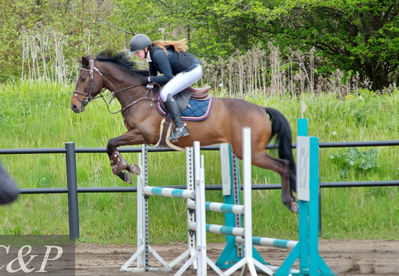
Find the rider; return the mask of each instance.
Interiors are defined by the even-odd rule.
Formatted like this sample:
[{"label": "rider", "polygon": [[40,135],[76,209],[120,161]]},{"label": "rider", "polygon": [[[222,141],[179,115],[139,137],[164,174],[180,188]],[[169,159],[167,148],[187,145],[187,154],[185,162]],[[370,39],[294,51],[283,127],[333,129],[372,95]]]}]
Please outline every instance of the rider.
[{"label": "rider", "polygon": [[[144,34],[136,34],[130,41],[130,51],[141,59],[146,59],[149,64],[149,70],[150,76],[143,81],[143,85],[153,82],[163,86],[160,93],[161,100],[165,103],[166,107],[171,115],[172,119],[175,123],[176,129],[168,139],[175,142],[180,138],[189,135],[186,124],[182,122],[180,110],[173,96],[177,94],[197,81],[202,77],[203,71],[199,60],[186,51],[188,48],[186,39],[178,41],[156,41],[152,42],[150,38]],[[158,72],[162,73],[162,76],[157,76]]]},{"label": "rider", "polygon": [[19,191],[13,180],[9,175],[5,169],[0,165],[0,205],[10,203],[17,199],[19,194]]}]

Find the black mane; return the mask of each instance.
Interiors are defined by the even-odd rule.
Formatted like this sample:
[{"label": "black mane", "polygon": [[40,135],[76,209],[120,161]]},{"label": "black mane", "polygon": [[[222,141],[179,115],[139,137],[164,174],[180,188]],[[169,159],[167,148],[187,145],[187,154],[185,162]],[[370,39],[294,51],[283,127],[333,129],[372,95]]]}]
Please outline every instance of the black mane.
[{"label": "black mane", "polygon": [[124,51],[118,53],[112,50],[108,49],[108,50],[101,51],[96,57],[96,61],[101,61],[110,62],[118,65],[128,70],[129,72],[143,76],[148,76],[148,71],[136,69],[136,63],[133,61],[131,61],[129,56],[126,52],[122,52]]}]

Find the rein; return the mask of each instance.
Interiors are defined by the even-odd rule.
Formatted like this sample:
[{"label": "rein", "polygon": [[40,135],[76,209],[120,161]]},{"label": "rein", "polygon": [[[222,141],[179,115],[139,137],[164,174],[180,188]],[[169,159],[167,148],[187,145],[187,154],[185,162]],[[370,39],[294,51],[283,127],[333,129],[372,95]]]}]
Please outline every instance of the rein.
[{"label": "rein", "polygon": [[[112,96],[111,100],[107,103],[102,93],[103,89],[99,92],[98,96],[92,97],[92,93],[94,80],[94,72],[97,72],[103,79],[107,79],[106,78],[97,67],[94,66],[94,60],[90,58],[89,65],[90,69],[84,68],[80,68],[81,71],[85,71],[90,73],[90,79],[89,92],[87,92],[76,90],[73,93],[76,98],[85,106],[91,101],[101,97],[104,101],[107,106],[108,112],[112,114],[123,113],[128,109],[139,102],[148,100],[154,102],[160,101],[152,96],[152,98],[148,97],[149,93],[154,89],[153,85],[147,85],[147,92],[145,96],[134,101],[130,103],[123,108],[117,111],[111,111],[109,106],[116,96],[116,94],[141,86],[143,84],[134,85],[126,87],[116,91],[112,91],[108,89]],[[83,95],[87,98],[81,101],[76,95]]]}]

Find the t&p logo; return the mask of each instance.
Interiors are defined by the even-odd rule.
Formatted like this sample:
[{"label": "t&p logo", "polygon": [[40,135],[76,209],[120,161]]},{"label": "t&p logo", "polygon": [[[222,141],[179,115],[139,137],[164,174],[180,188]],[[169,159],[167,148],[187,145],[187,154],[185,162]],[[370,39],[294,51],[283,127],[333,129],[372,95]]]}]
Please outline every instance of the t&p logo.
[{"label": "t&p logo", "polygon": [[75,246],[73,241],[69,240],[69,236],[0,236],[0,275],[48,275],[75,275]]}]

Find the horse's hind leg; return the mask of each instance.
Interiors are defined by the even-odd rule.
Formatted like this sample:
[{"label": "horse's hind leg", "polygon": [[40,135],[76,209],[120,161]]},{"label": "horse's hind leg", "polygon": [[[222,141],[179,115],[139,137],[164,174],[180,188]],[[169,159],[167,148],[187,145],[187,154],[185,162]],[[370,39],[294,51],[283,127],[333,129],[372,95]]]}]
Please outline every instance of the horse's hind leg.
[{"label": "horse's hind leg", "polygon": [[266,154],[264,150],[252,153],[252,164],[259,167],[266,169],[272,170],[280,174],[281,178],[282,201],[285,206],[291,211],[296,213],[298,211],[298,207],[294,197],[293,197],[290,186],[290,182],[289,163],[287,160],[280,159],[272,157]]}]

